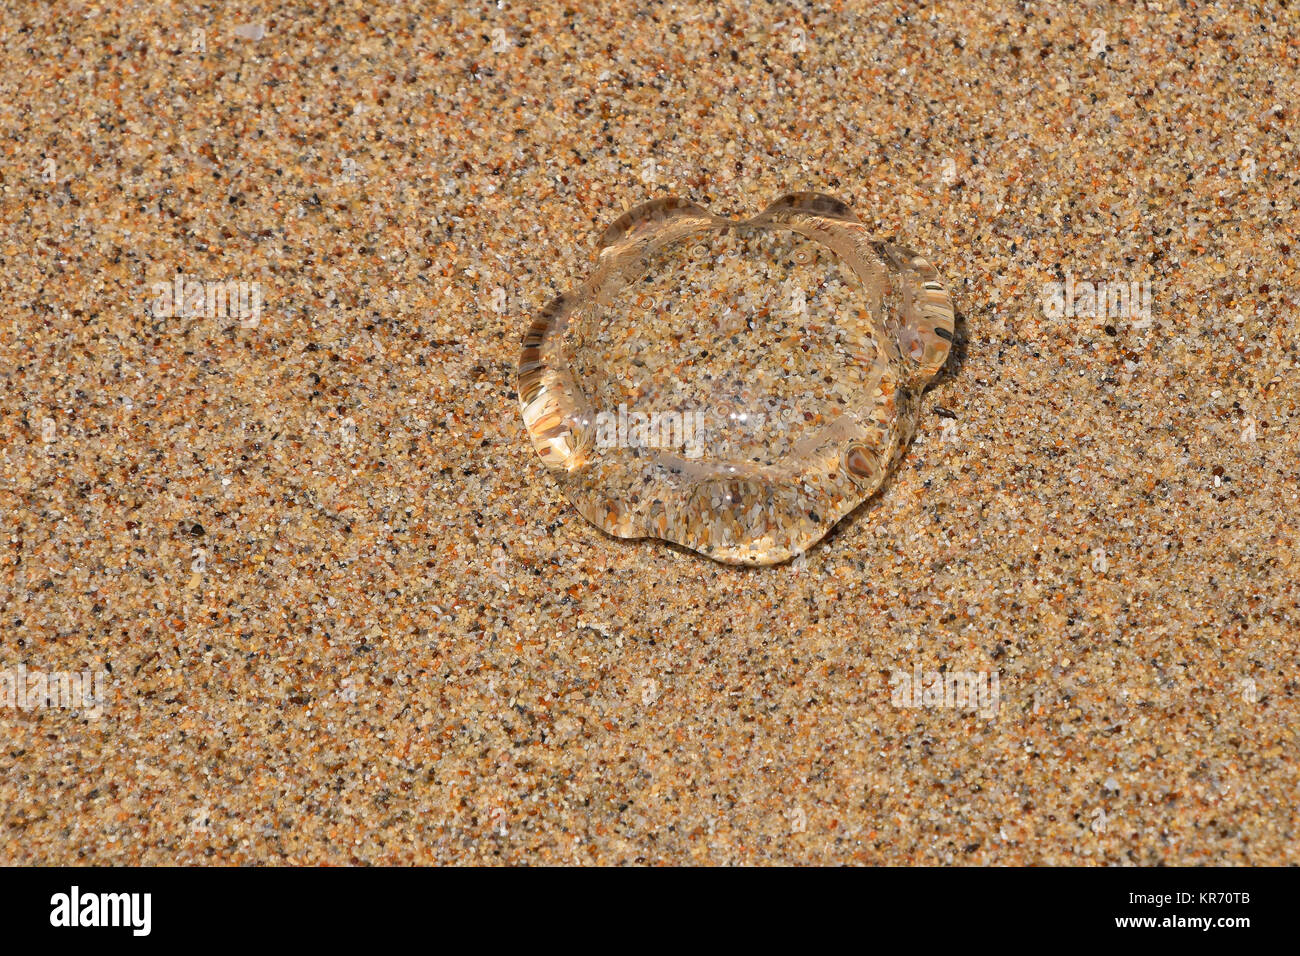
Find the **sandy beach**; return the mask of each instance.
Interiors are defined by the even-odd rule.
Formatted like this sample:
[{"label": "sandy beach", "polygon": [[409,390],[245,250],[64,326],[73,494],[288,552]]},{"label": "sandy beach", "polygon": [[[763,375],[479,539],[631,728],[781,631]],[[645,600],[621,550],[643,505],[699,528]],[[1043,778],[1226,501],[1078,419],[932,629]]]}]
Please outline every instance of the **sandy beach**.
[{"label": "sandy beach", "polygon": [[[1205,4],[521,4],[8,4],[0,14],[0,261],[0,864],[1299,864],[1296,652],[1300,648],[1297,229],[1300,15],[1293,4],[1228,9]],[[951,355],[922,397],[915,437],[883,487],[792,563],[738,568],[660,541],[613,538],[581,517],[528,441],[515,389],[521,345],[537,311],[591,274],[601,233],[629,208],[670,195],[740,218],[795,190],[837,196],[875,233],[919,249],[942,275],[958,317]]]}]

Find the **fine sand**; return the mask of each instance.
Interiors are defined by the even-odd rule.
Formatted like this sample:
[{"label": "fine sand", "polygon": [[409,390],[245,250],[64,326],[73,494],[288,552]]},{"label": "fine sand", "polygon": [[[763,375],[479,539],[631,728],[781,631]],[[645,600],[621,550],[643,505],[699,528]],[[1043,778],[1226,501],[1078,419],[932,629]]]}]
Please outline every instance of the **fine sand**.
[{"label": "fine sand", "polygon": [[[218,13],[148,4],[5,4],[0,16],[0,261],[0,676],[56,698],[0,705],[0,863],[1296,863],[1298,597],[1297,146],[1298,7],[962,4],[659,6],[517,3],[223,5]],[[958,313],[957,345],[923,401],[915,441],[881,491],[793,564],[735,568],[653,540],[619,541],[579,516],[526,440],[514,392],[521,341],[536,311],[589,274],[600,233],[630,206],[671,194],[738,218],[795,189],[836,195],[876,230],[928,255],[946,281]],[[1064,291],[1089,281],[1139,290],[1123,315],[1065,314]],[[992,708],[924,693],[938,673],[998,691]],[[90,701],[63,693],[82,672],[103,692]]]}]

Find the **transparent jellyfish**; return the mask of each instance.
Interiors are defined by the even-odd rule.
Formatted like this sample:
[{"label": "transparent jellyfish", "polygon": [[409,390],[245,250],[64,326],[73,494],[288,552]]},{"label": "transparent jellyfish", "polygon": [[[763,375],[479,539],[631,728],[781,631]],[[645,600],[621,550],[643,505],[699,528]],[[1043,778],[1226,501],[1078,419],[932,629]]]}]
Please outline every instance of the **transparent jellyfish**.
[{"label": "transparent jellyfish", "polygon": [[753,218],[732,221],[679,198],[659,199],[626,212],[604,233],[594,274],[580,287],[553,300],[534,319],[525,338],[518,373],[518,393],[526,428],[538,454],[580,514],[612,536],[662,538],[730,564],[771,565],[801,554],[880,486],[912,438],[922,391],[947,358],[954,329],[954,307],[932,264],[904,246],[874,238],[844,203],[818,193],[782,196]]}]

